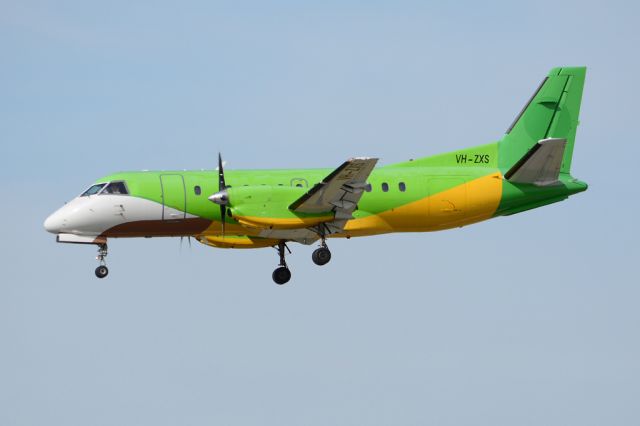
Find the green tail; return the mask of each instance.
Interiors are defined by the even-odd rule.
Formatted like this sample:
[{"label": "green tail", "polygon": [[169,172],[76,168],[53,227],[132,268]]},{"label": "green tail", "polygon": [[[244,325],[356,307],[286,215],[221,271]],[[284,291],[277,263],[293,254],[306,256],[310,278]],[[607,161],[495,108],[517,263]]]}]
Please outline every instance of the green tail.
[{"label": "green tail", "polygon": [[498,144],[499,154],[499,166],[503,173],[507,171],[526,155],[539,140],[550,138],[559,138],[566,139],[566,145],[560,170],[561,173],[569,173],[570,169],[586,71],[586,67],[553,68],[529,101],[514,121],[503,138]]}]

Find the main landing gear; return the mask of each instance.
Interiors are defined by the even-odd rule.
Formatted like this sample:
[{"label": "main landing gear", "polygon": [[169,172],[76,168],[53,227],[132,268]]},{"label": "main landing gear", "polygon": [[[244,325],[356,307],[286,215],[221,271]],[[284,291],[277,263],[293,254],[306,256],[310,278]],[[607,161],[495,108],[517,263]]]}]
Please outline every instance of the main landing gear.
[{"label": "main landing gear", "polygon": [[322,266],[328,263],[331,259],[331,253],[327,246],[323,238],[322,244],[321,242],[321,247],[317,248],[312,254],[312,261],[317,265]]},{"label": "main landing gear", "polygon": [[108,253],[108,248],[106,243],[98,244],[98,254],[96,258],[101,264],[95,269],[95,273],[96,277],[101,278],[105,278],[108,274],[108,269],[106,265],[105,259]]},{"label": "main landing gear", "polygon": [[325,224],[322,224],[317,226],[317,233],[321,240],[321,245],[312,254],[312,261],[317,265],[322,266],[328,263],[331,259],[331,253],[326,243],[326,235],[329,230]]},{"label": "main landing gear", "polygon": [[[272,276],[275,283],[281,286],[291,280],[291,272],[288,267],[285,258],[285,248],[290,254],[291,252],[284,241],[280,241],[277,246],[278,253],[280,261],[278,267],[273,271]],[[321,266],[327,264],[331,259],[331,253],[323,238],[320,248],[319,246],[312,254],[312,259],[315,264]]]},{"label": "main landing gear", "polygon": [[280,241],[277,248],[280,260],[279,267],[274,270],[272,274],[272,277],[275,283],[279,285],[283,285],[289,281],[291,277],[291,273],[286,263],[285,258],[285,249],[291,253],[289,249],[286,245],[284,241]]}]

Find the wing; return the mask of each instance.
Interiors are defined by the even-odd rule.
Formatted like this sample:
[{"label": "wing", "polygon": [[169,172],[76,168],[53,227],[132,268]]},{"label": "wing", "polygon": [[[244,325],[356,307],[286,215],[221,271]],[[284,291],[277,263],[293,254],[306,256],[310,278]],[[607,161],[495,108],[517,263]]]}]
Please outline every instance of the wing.
[{"label": "wing", "polygon": [[352,215],[366,187],[366,182],[377,162],[378,158],[353,158],[345,162],[320,182],[289,206],[290,210],[302,213],[310,213],[335,212],[334,221],[325,223],[332,228],[330,232],[337,232],[343,228],[346,221],[352,219]]}]

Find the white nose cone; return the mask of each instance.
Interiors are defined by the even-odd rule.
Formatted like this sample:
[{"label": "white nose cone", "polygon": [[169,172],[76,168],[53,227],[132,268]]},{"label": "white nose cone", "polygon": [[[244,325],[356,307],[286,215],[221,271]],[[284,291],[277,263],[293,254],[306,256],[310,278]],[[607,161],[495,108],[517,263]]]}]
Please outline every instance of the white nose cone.
[{"label": "white nose cone", "polygon": [[61,214],[57,211],[52,214],[46,219],[44,223],[44,227],[48,232],[53,233],[60,233],[62,230],[64,224],[64,220]]}]

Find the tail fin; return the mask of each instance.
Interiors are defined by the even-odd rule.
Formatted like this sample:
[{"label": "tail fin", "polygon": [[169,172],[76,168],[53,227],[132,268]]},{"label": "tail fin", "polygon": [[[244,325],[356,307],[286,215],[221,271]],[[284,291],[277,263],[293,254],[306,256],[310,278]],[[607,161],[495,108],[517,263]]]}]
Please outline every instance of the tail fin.
[{"label": "tail fin", "polygon": [[569,173],[570,169],[586,71],[586,67],[553,68],[512,124],[499,144],[499,167],[504,171],[510,170],[540,141],[546,139],[565,139],[566,143],[560,169],[560,173]]}]

